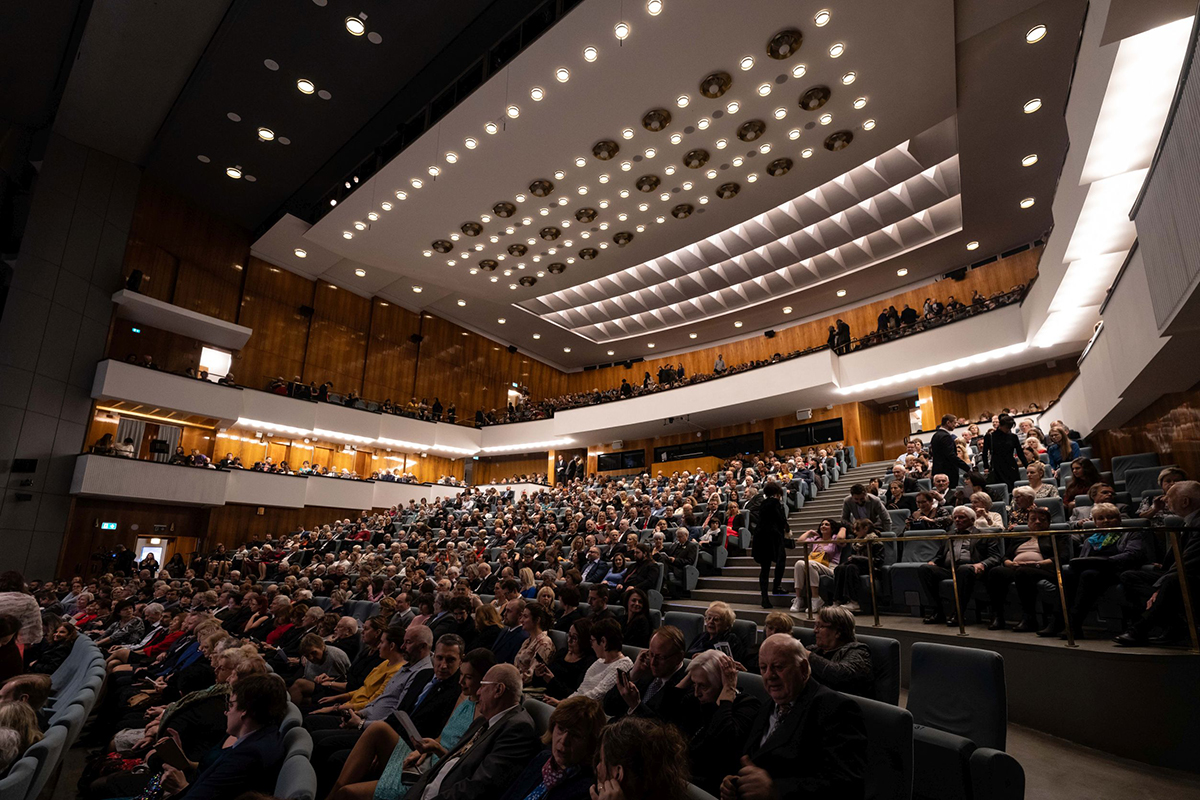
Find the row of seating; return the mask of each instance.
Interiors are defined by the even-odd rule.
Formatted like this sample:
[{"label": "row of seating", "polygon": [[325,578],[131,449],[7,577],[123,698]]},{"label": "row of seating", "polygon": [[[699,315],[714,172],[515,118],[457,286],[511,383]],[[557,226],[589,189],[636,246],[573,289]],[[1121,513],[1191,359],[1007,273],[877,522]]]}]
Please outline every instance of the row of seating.
[{"label": "row of seating", "polygon": [[52,694],[46,706],[51,713],[48,730],[42,740],[30,746],[0,782],[0,797],[4,800],[36,800],[46,788],[51,777],[58,774],[65,753],[77,740],[89,715],[95,706],[105,678],[105,659],[96,644],[86,636],[79,636],[75,641],[71,653],[51,676]]}]

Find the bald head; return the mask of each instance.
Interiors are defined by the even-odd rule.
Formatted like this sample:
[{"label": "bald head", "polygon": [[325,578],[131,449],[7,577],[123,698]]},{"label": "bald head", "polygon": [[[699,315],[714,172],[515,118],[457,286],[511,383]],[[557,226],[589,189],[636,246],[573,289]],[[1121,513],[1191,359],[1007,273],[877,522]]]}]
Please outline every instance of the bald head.
[{"label": "bald head", "polygon": [[1170,486],[1166,494],[1168,506],[1172,513],[1185,518],[1200,509],[1200,482],[1194,481],[1179,481]]},{"label": "bald head", "polygon": [[522,697],[523,681],[519,671],[512,664],[496,664],[486,673],[479,692],[478,710],[480,715],[487,719],[519,703]]}]

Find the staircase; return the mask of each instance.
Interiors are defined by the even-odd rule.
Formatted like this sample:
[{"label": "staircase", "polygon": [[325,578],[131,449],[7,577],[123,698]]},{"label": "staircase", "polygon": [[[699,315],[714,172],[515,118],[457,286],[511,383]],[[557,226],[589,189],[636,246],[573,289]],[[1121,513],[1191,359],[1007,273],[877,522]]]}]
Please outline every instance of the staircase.
[{"label": "staircase", "polygon": [[[720,577],[700,577],[690,599],[673,600],[664,603],[663,611],[677,611],[702,614],[711,602],[718,600],[728,603],[734,610],[738,619],[750,620],[761,626],[771,611],[761,607],[758,583],[759,565],[748,554],[729,557]],[[891,460],[858,465],[850,470],[828,489],[819,493],[817,499],[807,501],[801,511],[790,514],[789,521],[793,537],[798,537],[808,530],[815,529],[821,520],[827,517],[839,520],[843,503],[852,485],[859,482],[866,483],[872,477],[881,476],[891,467]],[[783,587],[786,594],[772,596],[773,610],[787,610],[795,596],[793,568],[802,551],[797,549],[788,551]],[[770,578],[774,581],[774,567]]]}]

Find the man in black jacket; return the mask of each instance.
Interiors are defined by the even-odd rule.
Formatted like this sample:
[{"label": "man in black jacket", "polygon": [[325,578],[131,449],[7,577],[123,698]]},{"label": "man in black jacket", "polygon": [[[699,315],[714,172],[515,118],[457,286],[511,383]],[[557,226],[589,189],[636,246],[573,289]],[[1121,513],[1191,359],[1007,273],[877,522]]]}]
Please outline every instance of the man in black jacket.
[{"label": "man in black jacket", "polygon": [[609,564],[602,560],[600,551],[598,547],[594,546],[588,550],[588,560],[585,564],[582,573],[582,582],[592,584],[601,582],[607,574],[609,570]]},{"label": "man in black jacket", "polygon": [[640,652],[629,674],[629,682],[624,688],[619,681],[606,695],[603,702],[605,712],[610,718],[631,714],[642,716],[656,716],[664,698],[671,692],[678,691],[677,686],[686,674],[683,664],[686,646],[683,633],[675,626],[661,626],[651,637],[648,648]]},{"label": "man in black jacket", "polygon": [[675,534],[676,540],[664,546],[664,553],[663,562],[667,578],[672,585],[672,591],[680,594],[685,597],[691,596],[686,584],[687,567],[696,566],[698,558],[699,548],[698,544],[690,539],[690,535],[687,527],[677,527]]},{"label": "man in black jacket", "polygon": [[960,469],[967,472],[972,471],[972,466],[958,457],[955,441],[952,431],[956,420],[955,416],[951,414],[944,414],[941,419],[939,428],[933,434],[930,445],[930,450],[933,474],[945,474],[949,479],[950,488],[957,488]]},{"label": "man in black jacket", "polygon": [[[975,579],[983,580],[987,571],[1000,564],[1003,557],[999,539],[958,539],[943,542],[932,560],[918,567],[918,579],[925,595],[925,599],[934,610],[922,620],[927,624],[945,623],[949,625],[957,625],[957,618],[952,614],[948,617],[943,608],[940,593],[941,581],[951,578],[951,564],[957,573],[957,585],[960,604],[964,609],[971,595]],[[968,506],[958,506],[952,513],[954,533],[966,536],[980,533],[975,527],[975,512]]]},{"label": "man in black jacket", "polygon": [[865,724],[858,703],[811,680],[811,669],[804,646],[789,634],[774,634],[766,639],[759,650],[759,661],[764,687],[772,702],[765,703],[748,735],[740,771],[723,779],[721,797],[831,798],[835,797],[858,798],[864,797],[867,743]]}]

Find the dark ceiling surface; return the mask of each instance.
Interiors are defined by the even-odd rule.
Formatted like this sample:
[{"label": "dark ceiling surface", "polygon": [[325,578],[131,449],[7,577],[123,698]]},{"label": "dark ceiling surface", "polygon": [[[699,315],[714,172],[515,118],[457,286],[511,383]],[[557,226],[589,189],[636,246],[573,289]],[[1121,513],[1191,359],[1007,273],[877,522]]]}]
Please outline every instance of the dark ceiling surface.
[{"label": "dark ceiling surface", "polygon": [[8,2],[0,5],[0,119],[25,127],[38,128],[47,126],[53,118],[61,87],[69,70],[68,51],[72,49],[91,5],[91,0],[57,0],[48,3]]},{"label": "dark ceiling surface", "polygon": [[[252,231],[285,205],[309,205],[393,131],[496,42],[497,33],[519,23],[541,0],[461,0],[450,2],[397,3],[386,0],[266,2],[262,0],[235,0],[158,133],[146,165],[148,174],[183,193],[205,209],[220,213]],[[366,36],[352,36],[345,27],[346,16],[365,14]],[[259,142],[256,130],[262,125],[291,143]],[[236,165],[255,180],[230,181],[223,172]],[[319,93],[303,94],[295,86],[300,77],[313,81]],[[268,58],[279,65],[276,71],[264,65]]]}]

